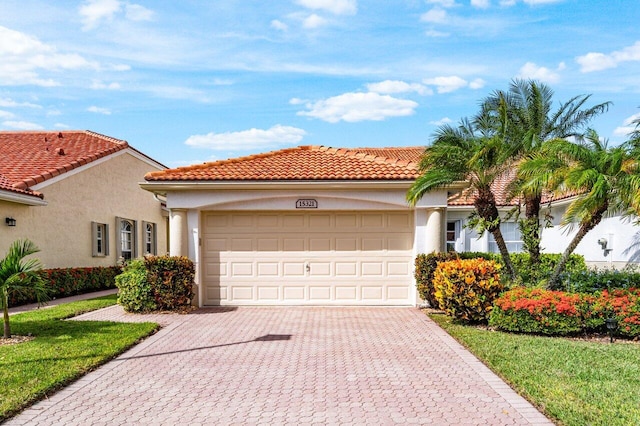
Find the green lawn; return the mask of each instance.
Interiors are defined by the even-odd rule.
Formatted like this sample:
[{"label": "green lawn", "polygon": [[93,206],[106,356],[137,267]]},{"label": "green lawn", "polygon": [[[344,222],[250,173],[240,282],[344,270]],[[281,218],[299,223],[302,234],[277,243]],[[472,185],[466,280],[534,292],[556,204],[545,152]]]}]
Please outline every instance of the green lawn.
[{"label": "green lawn", "polygon": [[518,392],[541,409],[552,419],[562,425],[640,425],[640,345],[628,342],[601,343],[567,339],[504,333],[455,324],[444,314],[431,314],[430,317],[504,379]]},{"label": "green lawn", "polygon": [[53,307],[11,316],[12,335],[32,335],[36,339],[20,344],[0,346],[0,422],[36,401],[52,393],[57,389],[111,359],[155,331],[159,327],[152,323],[121,323],[90,321],[63,321],[63,319],[115,304],[116,295],[65,304]]}]

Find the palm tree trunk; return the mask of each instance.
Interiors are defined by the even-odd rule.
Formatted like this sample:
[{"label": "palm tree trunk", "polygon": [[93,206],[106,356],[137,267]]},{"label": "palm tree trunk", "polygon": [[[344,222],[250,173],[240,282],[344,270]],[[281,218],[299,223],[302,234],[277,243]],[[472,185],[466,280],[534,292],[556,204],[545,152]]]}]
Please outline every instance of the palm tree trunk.
[{"label": "palm tree trunk", "polygon": [[554,290],[559,288],[559,279],[560,275],[564,270],[570,256],[583,238],[590,231],[601,222],[602,218],[608,207],[607,202],[605,205],[600,207],[591,217],[588,221],[584,221],[581,225],[577,233],[569,244],[555,268],[547,284],[547,288]]},{"label": "palm tree trunk", "polygon": [[510,255],[499,226],[496,226],[491,232],[495,240],[504,263],[508,274],[510,279],[513,280],[515,277],[515,270],[513,265],[511,261]]},{"label": "palm tree trunk", "polygon": [[478,188],[478,195],[474,201],[474,206],[479,216],[489,225],[487,229],[494,237],[498,246],[500,253],[508,275],[512,281],[515,277],[515,270],[511,261],[507,247],[500,229],[500,224],[499,215],[494,195],[490,188]]},{"label": "palm tree trunk", "polygon": [[525,214],[524,233],[523,238],[525,246],[530,256],[529,262],[533,269],[540,264],[540,222],[539,218],[541,205],[541,195],[535,195],[525,198]]}]

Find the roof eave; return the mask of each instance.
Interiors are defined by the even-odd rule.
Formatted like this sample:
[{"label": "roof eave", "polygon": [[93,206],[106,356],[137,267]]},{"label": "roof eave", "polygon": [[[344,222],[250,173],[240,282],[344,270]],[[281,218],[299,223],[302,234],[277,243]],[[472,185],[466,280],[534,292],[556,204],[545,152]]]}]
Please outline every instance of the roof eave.
[{"label": "roof eave", "polygon": [[23,194],[5,190],[0,190],[0,200],[5,201],[26,205],[33,206],[45,206],[48,204],[46,201],[35,195]]},{"label": "roof eave", "polygon": [[[141,188],[160,195],[165,195],[169,192],[199,190],[257,190],[298,189],[387,189],[408,190],[415,179],[399,179],[397,180],[274,180],[264,181],[244,180],[222,181],[147,181],[138,183]],[[468,182],[455,182],[443,189],[459,191],[468,186]]]}]

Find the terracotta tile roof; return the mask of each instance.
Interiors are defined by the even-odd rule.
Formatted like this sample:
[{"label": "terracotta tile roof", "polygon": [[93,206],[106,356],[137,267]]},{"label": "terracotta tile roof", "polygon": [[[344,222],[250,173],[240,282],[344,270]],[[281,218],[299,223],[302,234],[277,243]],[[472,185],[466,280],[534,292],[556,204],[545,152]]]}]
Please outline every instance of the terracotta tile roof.
[{"label": "terracotta tile roof", "polygon": [[[492,187],[493,192],[495,196],[497,205],[502,207],[511,206],[516,206],[522,201],[518,198],[508,201],[507,199],[508,191],[507,190],[510,183],[515,177],[515,168],[495,181]],[[449,197],[448,206],[472,206],[477,192],[470,188],[463,191],[461,195]],[[547,192],[544,193],[541,201],[543,204],[558,201],[580,195],[576,192],[567,192],[560,194],[552,194]]]},{"label": "terracotta tile roof", "polygon": [[144,178],[148,181],[254,181],[277,180],[413,180],[418,176],[417,160],[424,148],[388,148],[384,149],[366,148],[349,149],[320,146],[300,146],[261,154],[148,173]]},{"label": "terracotta tile roof", "polygon": [[41,197],[43,196],[30,188],[35,185],[108,155],[129,147],[128,142],[89,131],[0,131],[0,148],[3,152],[0,156],[0,189],[29,194]]}]

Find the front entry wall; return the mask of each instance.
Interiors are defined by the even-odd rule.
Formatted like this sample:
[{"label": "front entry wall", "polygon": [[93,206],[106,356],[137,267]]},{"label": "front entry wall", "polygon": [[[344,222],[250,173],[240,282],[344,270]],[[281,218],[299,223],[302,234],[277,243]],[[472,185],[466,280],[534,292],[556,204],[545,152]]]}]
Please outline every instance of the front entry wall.
[{"label": "front entry wall", "polygon": [[412,211],[379,211],[357,212],[344,211],[302,212],[239,212],[203,212],[202,217],[202,277],[203,305],[412,305],[413,277],[412,279],[414,223]]}]

